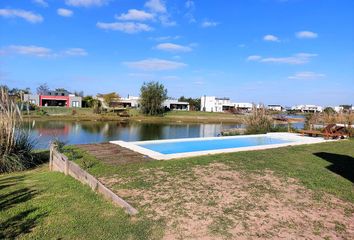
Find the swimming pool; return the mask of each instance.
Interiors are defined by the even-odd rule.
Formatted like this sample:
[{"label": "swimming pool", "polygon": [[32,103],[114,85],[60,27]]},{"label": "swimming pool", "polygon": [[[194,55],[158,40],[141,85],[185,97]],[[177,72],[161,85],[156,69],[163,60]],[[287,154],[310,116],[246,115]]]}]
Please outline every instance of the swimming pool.
[{"label": "swimming pool", "polygon": [[303,144],[316,143],[326,141],[321,138],[312,138],[299,136],[298,134],[284,133],[267,133],[269,134],[236,136],[226,137],[194,138],[184,139],[155,140],[151,141],[126,142],[124,141],[111,141],[111,143],[117,144],[155,159],[162,160],[210,154],[233,152],[252,150],[256,150],[272,148]]},{"label": "swimming pool", "polygon": [[205,140],[203,139],[194,141],[190,141],[186,140],[182,141],[167,142],[139,143],[136,145],[146,148],[150,150],[164,154],[173,154],[187,152],[191,152],[211,150],[221,149],[236,148],[243,147],[264,145],[273,144],[277,144],[290,142],[289,140],[285,140],[267,136],[258,136],[254,137],[234,138],[225,138],[209,139]]}]

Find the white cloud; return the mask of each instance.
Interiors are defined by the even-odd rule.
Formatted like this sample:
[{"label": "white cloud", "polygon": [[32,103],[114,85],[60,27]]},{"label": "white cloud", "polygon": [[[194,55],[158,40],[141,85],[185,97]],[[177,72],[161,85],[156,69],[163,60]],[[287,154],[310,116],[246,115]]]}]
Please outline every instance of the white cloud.
[{"label": "white cloud", "polygon": [[48,7],[48,3],[46,1],[42,0],[31,0],[38,5],[42,6],[43,7]]},{"label": "white cloud", "polygon": [[279,42],[280,41],[278,37],[273,35],[267,34],[269,35],[265,35],[263,38],[264,41],[266,41]]},{"label": "white cloud", "polygon": [[174,40],[179,39],[182,37],[178,35],[174,36],[169,36],[153,37],[149,38],[149,39],[157,41],[161,41]]},{"label": "white cloud", "polygon": [[119,22],[107,23],[99,22],[95,25],[99,28],[107,30],[111,30],[120,31],[131,34],[141,32],[147,32],[152,30],[152,28],[148,25],[142,23],[126,22]]},{"label": "white cloud", "polygon": [[192,0],[187,0],[185,3],[185,7],[187,10],[187,11],[185,15],[185,16],[188,20],[191,23],[195,23],[196,21],[196,20],[194,16],[195,6],[195,2]]},{"label": "white cloud", "polygon": [[214,27],[220,24],[218,22],[205,20],[205,21],[202,22],[201,26],[205,28],[212,27]]},{"label": "white cloud", "polygon": [[7,18],[13,18],[18,17],[23,19],[31,23],[38,23],[43,21],[43,17],[40,15],[32,12],[19,9],[0,9],[0,16]]},{"label": "white cloud", "polygon": [[163,26],[176,26],[177,24],[175,21],[171,20],[171,17],[167,10],[165,3],[165,1],[161,0],[149,0],[145,3],[145,7],[156,16]]},{"label": "white cloud", "polygon": [[162,0],[150,0],[145,3],[145,7],[149,9],[151,11],[157,13],[166,13],[167,11],[165,4]]},{"label": "white cloud", "polygon": [[101,6],[102,6],[108,3],[110,1],[108,0],[66,0],[65,3],[70,6],[81,7]]},{"label": "white cloud", "polygon": [[71,56],[84,56],[88,55],[88,54],[85,49],[79,48],[70,48],[60,52],[54,52],[52,49],[44,47],[32,45],[11,45],[9,46],[4,48],[0,50],[4,52],[4,54],[8,54],[25,55],[37,57],[50,57]]},{"label": "white cloud", "polygon": [[317,73],[308,71],[306,72],[298,72],[293,75],[288,77],[289,79],[300,80],[315,80],[324,78],[327,75],[319,73]]},{"label": "white cloud", "polygon": [[294,55],[287,57],[271,57],[263,58],[259,56],[255,55],[254,56],[250,56],[246,59],[249,61],[256,61],[266,63],[279,63],[295,65],[304,64],[308,63],[311,59],[313,57],[317,56],[317,54],[307,53],[298,53]]},{"label": "white cloud", "polygon": [[314,32],[308,31],[301,31],[296,33],[296,37],[300,39],[310,39],[317,38],[318,36],[318,34]]},{"label": "white cloud", "polygon": [[128,13],[122,14],[119,16],[115,16],[116,19],[120,20],[137,21],[141,21],[150,20],[154,19],[154,15],[150,13],[141,10],[131,9],[127,11],[129,12]]},{"label": "white cloud", "polygon": [[125,62],[122,64],[126,65],[131,68],[147,71],[156,71],[173,70],[185,67],[187,66],[185,63],[173,61],[165,60],[164,59],[150,58],[151,59],[146,59],[138,61],[129,62]]},{"label": "white cloud", "polygon": [[87,56],[88,54],[86,50],[81,48],[70,48],[64,51],[64,55],[73,56]]},{"label": "white cloud", "polygon": [[21,45],[11,45],[7,47],[7,52],[14,54],[27,55],[29,55],[39,57],[47,57],[52,56],[53,53],[51,49],[48,48],[31,45],[27,46]]},{"label": "white cloud", "polygon": [[57,14],[64,17],[71,17],[73,15],[73,11],[72,11],[68,9],[60,8],[58,9],[57,10]]},{"label": "white cloud", "polygon": [[248,61],[257,61],[261,59],[262,59],[262,57],[258,55],[252,55],[248,57],[247,60]]},{"label": "white cloud", "polygon": [[156,49],[164,51],[173,52],[188,52],[192,51],[192,48],[187,46],[180,45],[171,43],[161,43],[156,46]]}]

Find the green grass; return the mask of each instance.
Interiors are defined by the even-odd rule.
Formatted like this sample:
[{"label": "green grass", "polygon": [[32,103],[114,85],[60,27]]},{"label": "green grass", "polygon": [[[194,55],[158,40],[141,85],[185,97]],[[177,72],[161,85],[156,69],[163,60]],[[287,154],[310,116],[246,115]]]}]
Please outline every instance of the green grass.
[{"label": "green grass", "polygon": [[103,112],[100,114],[94,114],[92,108],[77,108],[55,107],[42,107],[42,111],[46,113],[45,115],[41,114],[37,111],[30,111],[28,116],[26,111],[23,116],[27,119],[35,119],[43,121],[48,120],[59,120],[90,121],[97,120],[102,121],[106,120],[119,121],[124,121],[128,120],[133,121],[139,121],[158,123],[175,122],[204,123],[208,122],[213,123],[227,122],[234,123],[242,123],[245,116],[225,113],[214,113],[195,111],[171,111],[159,116],[147,116],[142,114],[136,109],[128,109],[130,117],[126,118],[119,116],[119,114],[112,112]]},{"label": "green grass", "polygon": [[0,175],[0,239],[11,239],[15,238],[24,239],[151,239],[158,238],[161,232],[157,225],[139,216],[133,218],[128,216],[121,208],[114,206],[97,195],[88,187],[83,185],[77,181],[60,173],[49,172],[46,165],[37,169],[14,174],[10,174]]},{"label": "green grass", "polygon": [[[42,239],[158,239],[162,237],[165,227],[163,222],[152,222],[146,215],[145,209],[139,209],[139,216],[130,217],[120,208],[114,206],[97,195],[88,187],[83,185],[75,180],[62,174],[48,171],[46,165],[39,168],[19,173],[0,175],[0,238]],[[167,172],[169,178],[193,175],[191,169],[196,166],[205,166],[211,163],[224,163],[236,171],[240,171],[244,174],[251,173],[257,173],[261,174],[266,170],[271,170],[278,175],[297,179],[306,187],[313,190],[319,201],[324,193],[332,194],[346,201],[354,203],[354,140],[289,147],[260,151],[244,152],[205,156],[165,161],[155,161],[138,164],[130,164],[115,166],[104,164],[93,157],[73,147],[67,147],[66,152],[70,158],[74,160],[94,175],[101,177],[116,177],[129,180],[114,187],[132,189],[147,189],[167,180],[165,175],[159,175],[158,172]],[[230,219],[216,218],[210,230],[227,237],[228,228]],[[224,210],[238,213],[238,208],[247,209],[247,204],[233,206]],[[345,227],[340,223],[336,223],[336,232],[345,232]],[[144,175],[137,172],[149,169],[150,179],[146,179]],[[259,194],[273,190],[259,188]],[[208,205],[213,206],[213,199],[209,199]],[[352,210],[348,209],[348,214],[352,214]],[[181,187],[184,179],[180,179]],[[321,225],[315,229],[321,230]]]},{"label": "green grass", "polygon": [[330,193],[340,198],[354,203],[354,190],[353,186],[354,178],[354,139],[343,141],[317,144],[286,147],[275,149],[214,155],[165,161],[154,161],[142,164],[129,164],[121,166],[115,166],[107,165],[101,162],[81,151],[74,148],[70,151],[79,152],[79,157],[75,158],[77,162],[82,165],[84,159],[89,160],[91,166],[87,170],[94,175],[102,177],[110,177],[115,174],[123,178],[131,178],[135,180],[129,184],[135,187],[145,188],[150,185],[143,178],[136,174],[137,171],[143,169],[152,169],[157,168],[172,175],[177,175],[181,172],[188,174],[190,169],[194,166],[201,165],[205,165],[216,162],[224,163],[236,170],[241,170],[245,172],[261,172],[265,170],[271,170],[280,175],[297,179],[304,185],[318,193],[319,199],[322,193]]}]

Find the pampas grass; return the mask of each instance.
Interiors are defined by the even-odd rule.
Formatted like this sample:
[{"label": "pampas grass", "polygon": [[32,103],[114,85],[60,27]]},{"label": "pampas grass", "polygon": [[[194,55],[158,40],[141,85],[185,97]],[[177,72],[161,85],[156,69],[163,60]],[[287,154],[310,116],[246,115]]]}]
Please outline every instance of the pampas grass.
[{"label": "pampas grass", "polygon": [[246,134],[263,134],[268,132],[271,131],[272,125],[272,121],[271,116],[267,115],[266,108],[262,105],[261,105],[257,107],[254,103],[252,109],[252,114],[246,118],[245,122],[246,128]]},{"label": "pampas grass", "polygon": [[25,169],[33,164],[32,150],[34,145],[30,138],[28,134],[21,129],[22,118],[21,113],[18,107],[14,101],[10,99],[8,92],[2,87],[0,90],[0,173],[5,172],[10,172]]}]

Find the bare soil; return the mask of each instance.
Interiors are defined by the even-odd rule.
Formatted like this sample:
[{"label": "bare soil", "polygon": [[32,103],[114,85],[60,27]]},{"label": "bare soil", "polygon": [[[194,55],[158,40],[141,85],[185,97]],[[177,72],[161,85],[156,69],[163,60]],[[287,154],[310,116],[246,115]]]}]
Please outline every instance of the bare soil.
[{"label": "bare soil", "polygon": [[[118,175],[111,179],[101,179],[119,195],[130,202],[141,211],[145,212],[148,218],[165,223],[164,239],[353,239],[354,233],[354,204],[343,201],[331,195],[315,193],[301,185],[297,180],[276,175],[273,171],[253,172],[233,169],[227,165],[219,163],[214,163],[204,166],[198,166],[176,173],[172,173],[157,168],[138,171],[136,177],[120,179]],[[144,186],[137,187],[133,183],[139,180],[144,179]]]},{"label": "bare soil", "polygon": [[122,147],[118,145],[109,143],[100,143],[98,144],[88,144],[76,145],[76,146],[92,155],[102,162],[113,165],[117,165],[131,163],[140,163],[145,162],[152,161],[153,159],[138,153]]}]

